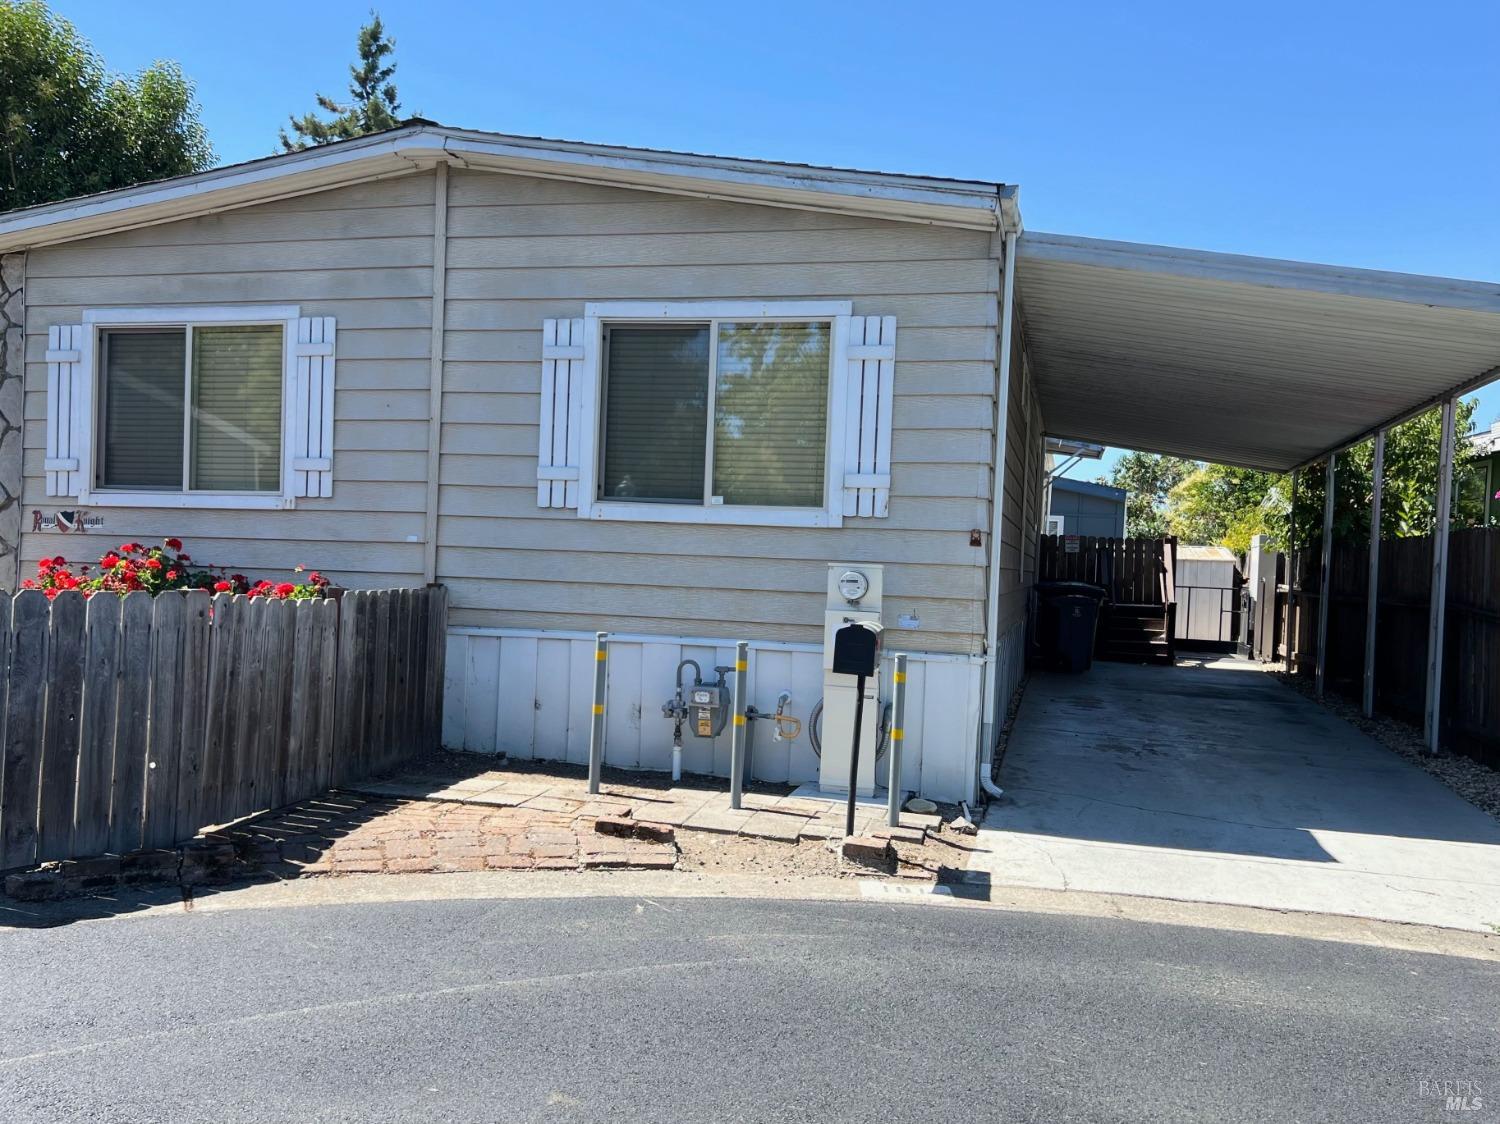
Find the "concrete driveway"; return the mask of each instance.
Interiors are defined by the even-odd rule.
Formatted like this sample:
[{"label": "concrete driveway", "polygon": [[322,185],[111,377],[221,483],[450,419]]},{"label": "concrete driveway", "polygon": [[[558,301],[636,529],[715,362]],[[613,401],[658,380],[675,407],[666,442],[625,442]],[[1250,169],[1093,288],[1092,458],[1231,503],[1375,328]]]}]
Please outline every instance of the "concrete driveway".
[{"label": "concrete driveway", "polygon": [[971,868],[985,871],[995,884],[1114,893],[1330,913],[1500,933],[1500,824],[1428,775],[1246,661],[1212,660],[1170,668],[1099,663],[1083,676],[1040,674],[1030,679],[999,776],[1006,797],[990,806]]}]

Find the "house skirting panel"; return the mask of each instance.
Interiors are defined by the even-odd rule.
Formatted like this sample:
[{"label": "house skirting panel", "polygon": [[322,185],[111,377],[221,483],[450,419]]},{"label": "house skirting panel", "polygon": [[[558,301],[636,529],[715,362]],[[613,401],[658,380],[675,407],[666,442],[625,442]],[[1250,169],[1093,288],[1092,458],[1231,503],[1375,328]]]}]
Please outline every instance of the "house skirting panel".
[{"label": "house skirting panel", "polygon": [[[589,752],[595,636],[589,633],[456,626],[448,631],[443,740],[448,748],[518,757],[584,763]],[[909,651],[907,709],[902,770],[904,787],[940,801],[974,798],[982,688],[980,659],[961,655]],[[633,635],[611,637],[608,665],[605,763],[620,768],[670,770],[673,725],[660,709],[674,694],[676,669],[681,659],[695,659],[709,679],[713,666],[733,663],[734,639]],[[797,784],[817,780],[818,766],[806,729],[808,716],[821,696],[822,658],[819,645],[751,641],[748,674],[750,703],[765,712],[774,711],[780,691],[791,691],[789,713],[803,720],[804,732],[794,741],[774,741],[770,722],[755,723],[752,769],[756,779]],[[703,739],[684,732],[683,772],[728,776],[730,741],[728,726],[718,739]],[[890,697],[889,652],[881,692]]]}]

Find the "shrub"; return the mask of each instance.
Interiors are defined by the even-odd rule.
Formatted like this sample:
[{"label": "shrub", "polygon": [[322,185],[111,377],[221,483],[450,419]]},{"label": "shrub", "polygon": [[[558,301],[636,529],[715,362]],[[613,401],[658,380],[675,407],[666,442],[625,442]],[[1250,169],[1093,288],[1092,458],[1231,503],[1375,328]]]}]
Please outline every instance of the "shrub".
[{"label": "shrub", "polygon": [[[145,546],[137,542],[122,543],[117,549],[106,551],[95,564],[81,565],[75,573],[63,555],[39,559],[36,578],[23,580],[22,588],[42,590],[50,600],[63,590],[77,589],[87,598],[98,592],[128,593],[141,590],[155,595],[168,590],[205,590],[217,593],[231,593],[282,600],[297,600],[324,596],[331,582],[316,570],[295,582],[260,580],[253,583],[242,574],[228,572],[225,567],[204,567],[195,563],[178,538],[168,536],[160,546]],[[305,568],[298,564],[294,571],[301,575]]]}]

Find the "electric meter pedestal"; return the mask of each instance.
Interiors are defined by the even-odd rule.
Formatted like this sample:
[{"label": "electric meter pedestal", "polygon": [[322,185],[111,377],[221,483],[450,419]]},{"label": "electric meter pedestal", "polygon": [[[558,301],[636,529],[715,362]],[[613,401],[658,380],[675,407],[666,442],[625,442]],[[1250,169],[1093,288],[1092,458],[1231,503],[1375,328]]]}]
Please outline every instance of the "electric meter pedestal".
[{"label": "electric meter pedestal", "polygon": [[[829,565],[823,641],[823,701],[819,789],[832,794],[849,792],[851,755],[858,677],[833,671],[835,639],[838,630],[852,623],[881,624],[883,573],[879,565],[834,563]],[[876,759],[880,736],[880,675],[878,671],[865,680],[860,727],[860,747],[855,794],[861,797],[873,796],[876,785]]]}]

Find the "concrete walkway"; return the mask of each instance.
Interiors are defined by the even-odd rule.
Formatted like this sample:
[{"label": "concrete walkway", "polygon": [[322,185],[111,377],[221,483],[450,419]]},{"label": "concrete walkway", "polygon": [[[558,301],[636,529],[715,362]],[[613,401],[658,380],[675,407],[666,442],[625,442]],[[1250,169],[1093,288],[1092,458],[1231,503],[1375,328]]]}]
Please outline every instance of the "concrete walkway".
[{"label": "concrete walkway", "polygon": [[990,806],[970,869],[986,872],[994,884],[1147,896],[1337,914],[1500,933],[1500,824],[1428,775],[1249,663],[1221,660],[1170,668],[1101,663],[1082,676],[1039,674],[1029,682],[999,776],[1006,797]]}]

